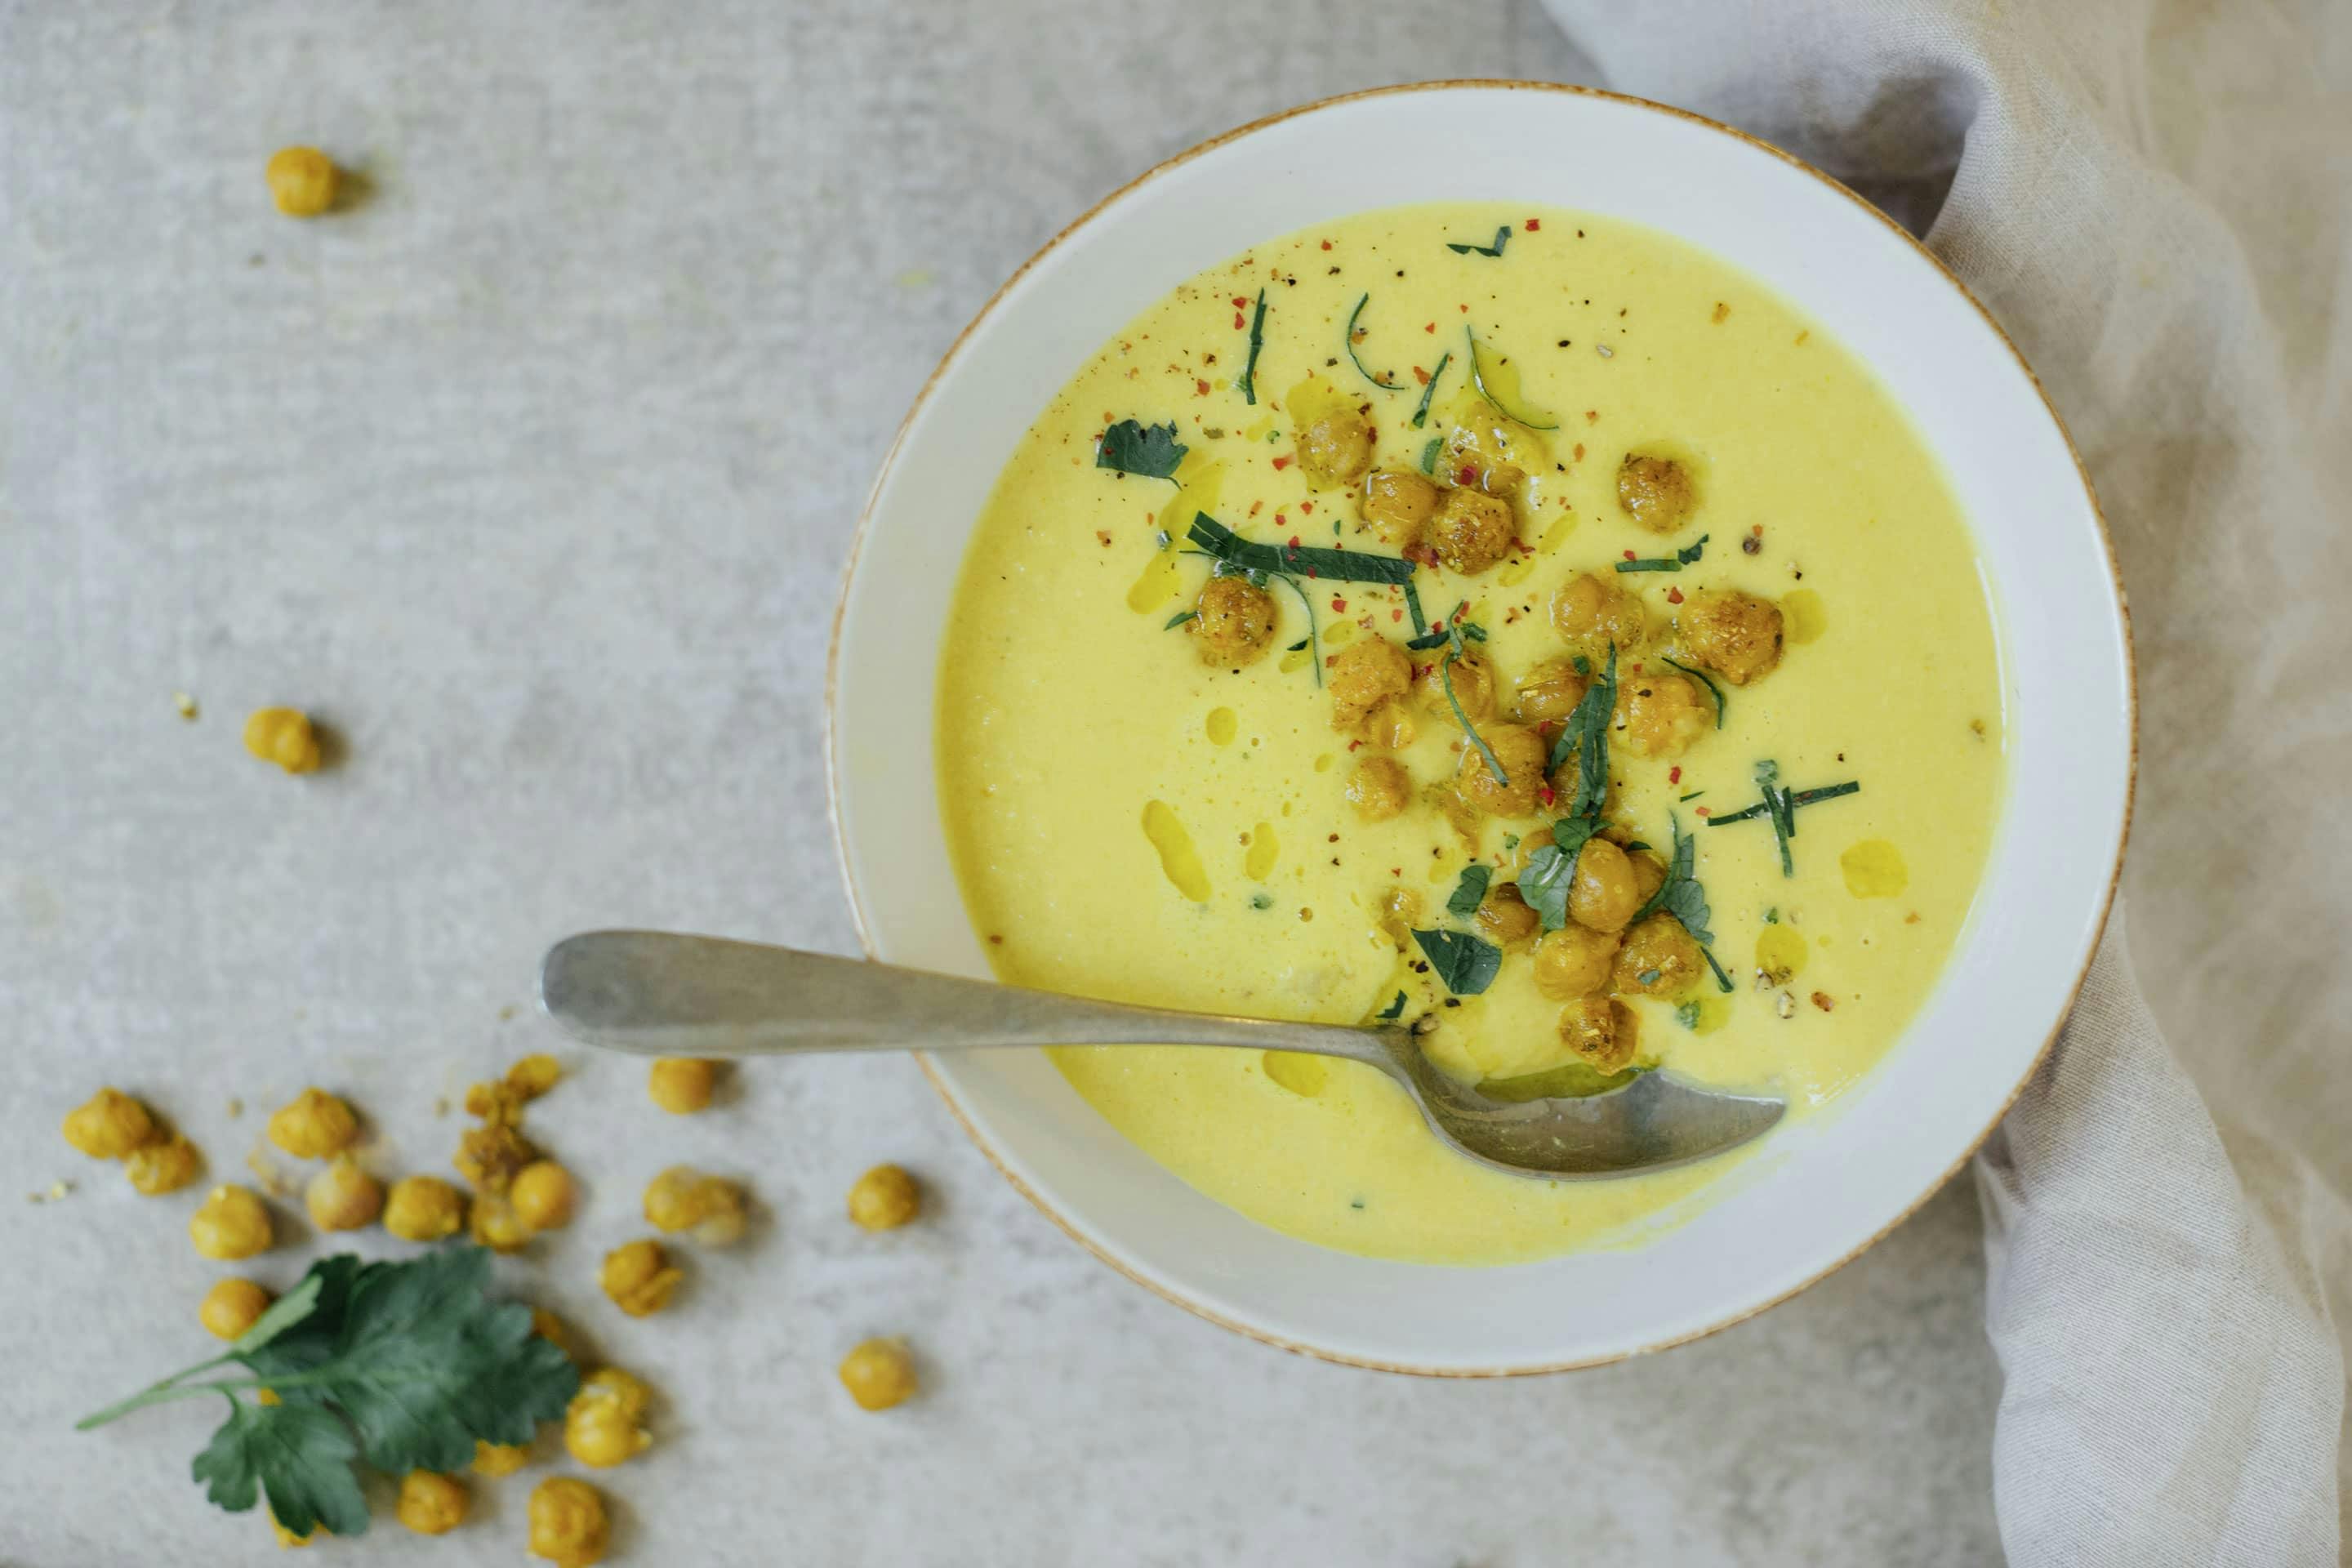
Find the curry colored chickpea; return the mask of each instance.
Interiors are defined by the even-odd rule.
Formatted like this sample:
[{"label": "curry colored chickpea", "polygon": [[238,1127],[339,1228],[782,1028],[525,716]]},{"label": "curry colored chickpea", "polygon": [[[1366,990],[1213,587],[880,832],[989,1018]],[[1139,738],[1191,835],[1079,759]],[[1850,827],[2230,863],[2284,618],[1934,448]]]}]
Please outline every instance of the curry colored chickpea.
[{"label": "curry colored chickpea", "polygon": [[543,1480],[532,1490],[528,1506],[529,1527],[528,1550],[531,1555],[563,1568],[588,1568],[603,1560],[608,1546],[609,1524],[603,1498],[593,1486],[575,1479],[558,1477]]},{"label": "curry colored chickpea", "polygon": [[618,1368],[598,1369],[584,1379],[565,1410],[564,1438],[567,1450],[579,1463],[598,1468],[614,1467],[644,1451],[653,1441],[643,1422],[650,1401],[650,1392],[641,1381]]},{"label": "curry colored chickpea", "polygon": [[520,1251],[530,1239],[532,1232],[517,1213],[509,1197],[503,1192],[482,1191],[475,1194],[469,1206],[467,1219],[469,1235],[476,1243],[503,1255]]},{"label": "curry colored chickpea", "polygon": [[1680,675],[1646,672],[1620,679],[1613,721],[1614,732],[1622,747],[1633,755],[1659,759],[1677,756],[1713,728],[1717,715],[1712,700],[1691,680]]},{"label": "curry colored chickpea", "polygon": [[1528,467],[1549,463],[1549,450],[1532,431],[1476,410],[1449,431],[1444,445],[1445,460],[1441,471],[1463,486],[1469,487],[1491,496],[1510,497],[1519,493]]},{"label": "curry colored chickpea", "polygon": [[514,1176],[508,1196],[519,1221],[534,1232],[562,1227],[571,1222],[578,1202],[576,1184],[563,1166],[554,1161],[541,1160],[526,1166]]},{"label": "curry colored chickpea", "polygon": [[711,1101],[717,1063],[704,1058],[666,1058],[656,1059],[649,1068],[648,1095],[658,1107],[673,1114],[691,1114],[704,1110]]},{"label": "curry colored chickpea", "polygon": [[1271,646],[1276,623],[1276,607],[1271,593],[1239,575],[1213,575],[1205,582],[1197,601],[1195,616],[1185,626],[1201,662],[1214,668],[1238,668],[1257,661]]},{"label": "curry colored chickpea", "polygon": [[519,1059],[510,1066],[503,1081],[525,1100],[535,1099],[548,1092],[562,1079],[562,1068],[555,1058],[545,1053],[533,1053]]},{"label": "curry colored chickpea", "polygon": [[257,1194],[242,1185],[222,1184],[213,1188],[188,1222],[192,1243],[202,1257],[231,1262],[268,1250],[273,1240],[273,1226],[268,1209]]},{"label": "curry colored chickpea", "polygon": [[357,1119],[346,1101],[314,1087],[306,1089],[293,1100],[276,1111],[269,1117],[266,1132],[272,1142],[284,1152],[297,1158],[325,1158],[348,1147],[357,1135]]},{"label": "curry colored chickpea", "polygon": [[504,1195],[519,1172],[540,1158],[540,1152],[509,1122],[502,1121],[467,1130],[461,1136],[458,1151],[452,1156],[452,1165],[482,1194]]},{"label": "curry colored chickpea", "polygon": [[682,1271],[670,1265],[662,1246],[649,1238],[629,1242],[607,1254],[600,1271],[600,1286],[611,1300],[631,1317],[645,1317],[666,1309],[682,1279]]},{"label": "curry colored chickpea", "polygon": [[866,1411],[878,1411],[893,1407],[913,1395],[917,1389],[917,1378],[911,1356],[900,1342],[886,1339],[869,1339],[856,1346],[839,1365],[838,1377],[856,1403]]},{"label": "curry colored chickpea", "polygon": [[[1503,818],[1532,816],[1538,810],[1539,791],[1547,787],[1544,770],[1549,748],[1537,731],[1506,722],[1484,726],[1477,731],[1493,755],[1493,763],[1476,747],[1465,747],[1457,764],[1455,790],[1465,803],[1476,809]],[[1501,766],[1502,779],[1496,778],[1495,765]]]},{"label": "curry colored chickpea", "polygon": [[338,189],[339,173],[331,159],[320,150],[305,146],[288,146],[275,153],[268,160],[264,174],[277,209],[285,216],[305,218],[320,216],[331,207]]},{"label": "curry colored chickpea", "polygon": [[1441,489],[1424,476],[1411,470],[1374,470],[1365,475],[1360,500],[1360,513],[1375,536],[1394,548],[1419,542],[1425,524],[1437,507]]},{"label": "curry colored chickpea", "polygon": [[463,1483],[446,1474],[422,1470],[409,1471],[401,1481],[395,1512],[400,1522],[415,1532],[430,1536],[443,1535],[461,1524],[468,1513],[470,1498]]},{"label": "curry colored chickpea", "polygon": [[529,1463],[531,1452],[530,1445],[500,1445],[478,1439],[471,1468],[475,1473],[493,1479],[514,1474]]},{"label": "curry colored chickpea", "polygon": [[1325,481],[1351,484],[1370,467],[1377,435],[1371,421],[1357,409],[1348,408],[1328,413],[1311,421],[1297,434],[1298,466],[1308,474]]},{"label": "curry colored chickpea", "polygon": [[740,1237],[745,1217],[745,1196],[740,1184],[683,1166],[674,1166],[662,1171],[648,1185],[644,1195],[643,1211],[646,1221],[664,1232],[690,1231],[703,1245],[729,1246]]},{"label": "curry colored chickpea", "polygon": [[198,1307],[198,1319],[207,1331],[225,1341],[234,1341],[243,1336],[273,1301],[272,1294],[254,1280],[239,1278],[228,1278],[216,1281],[205,1295]]},{"label": "curry colored chickpea", "polygon": [[1517,721],[1528,724],[1566,721],[1575,710],[1588,689],[1589,680],[1565,660],[1555,659],[1540,664],[1520,678],[1516,687]]},{"label": "curry colored chickpea", "polygon": [[1783,622],[1781,610],[1769,600],[1737,590],[1717,589],[1694,594],[1675,618],[1678,639],[1693,662],[1713,670],[1731,684],[1742,686],[1770,672],[1779,664],[1783,649]]},{"label": "curry colored chickpea", "polygon": [[1532,966],[1533,980],[1539,993],[1550,1000],[1567,1002],[1604,988],[1609,983],[1621,939],[1615,934],[1593,931],[1571,921],[1565,928],[1545,933],[1536,945]]},{"label": "curry colored chickpea", "polygon": [[1354,728],[1384,701],[1409,694],[1413,672],[1411,660],[1400,646],[1378,636],[1355,638],[1332,658],[1328,673],[1335,728],[1343,731]]},{"label": "curry colored chickpea", "polygon": [[1621,932],[1643,903],[1634,875],[1622,850],[1604,838],[1588,839],[1578,855],[1570,883],[1567,911],[1574,921],[1596,931]]},{"label": "curry colored chickpea", "polygon": [[305,1207],[313,1224],[325,1232],[360,1229],[376,1221],[385,1203],[383,1183],[357,1164],[348,1153],[340,1155],[314,1175],[305,1189]]},{"label": "curry colored chickpea", "polygon": [[106,1086],[65,1118],[62,1127],[63,1136],[77,1150],[91,1158],[121,1159],[148,1143],[155,1136],[155,1122],[145,1106],[135,1099]]},{"label": "curry colored chickpea", "polygon": [[1700,979],[1704,963],[1697,942],[1675,917],[1660,912],[1641,920],[1627,930],[1613,966],[1613,987],[1619,994],[1676,998],[1689,991]]},{"label": "curry colored chickpea", "polygon": [[1570,577],[1555,592],[1549,609],[1554,631],[1576,656],[1583,658],[1593,671],[1603,670],[1612,646],[1623,655],[1640,647],[1647,637],[1646,613],[1638,595],[1619,583],[1590,572]]},{"label": "curry colored chickpea", "polygon": [[1516,534],[1516,521],[1509,501],[1475,489],[1459,488],[1448,489],[1428,525],[1429,544],[1445,567],[1466,575],[1477,575],[1495,566],[1508,552]]},{"label": "curry colored chickpea", "polygon": [[1402,764],[1389,756],[1372,755],[1360,759],[1345,793],[1360,819],[1368,823],[1388,821],[1401,815],[1411,803],[1412,793],[1412,779]]},{"label": "curry colored chickpea", "polygon": [[243,731],[243,742],[250,755],[275,763],[289,773],[300,774],[315,772],[320,766],[321,752],[316,731],[310,718],[300,710],[289,708],[272,708],[257,710],[248,717]]},{"label": "curry colored chickpea", "polygon": [[466,1208],[465,1197],[454,1185],[435,1176],[417,1174],[401,1178],[391,1185],[382,1215],[385,1229],[401,1239],[422,1243],[438,1241],[457,1233],[465,1225]]},{"label": "curry colored chickpea", "polygon": [[1621,463],[1616,482],[1620,510],[1645,530],[1657,534],[1671,533],[1681,528],[1696,510],[1698,497],[1688,471],[1675,459],[1628,452]]},{"label": "curry colored chickpea", "polygon": [[847,1198],[848,1217],[861,1227],[874,1232],[901,1226],[916,1217],[920,1203],[920,1191],[913,1176],[898,1165],[885,1163],[866,1171],[850,1189]]},{"label": "curry colored chickpea", "polygon": [[1535,940],[1540,924],[1536,911],[1527,904],[1517,886],[1508,882],[1493,885],[1483,897],[1474,915],[1474,922],[1480,935],[1498,947],[1511,950]]},{"label": "curry colored chickpea", "polygon": [[1638,1022],[1625,1004],[1603,995],[1591,995],[1574,1000],[1563,1009],[1559,1025],[1561,1040],[1575,1055],[1599,1072],[1614,1073],[1632,1064],[1638,1049]]},{"label": "curry colored chickpea", "polygon": [[199,1151],[183,1135],[173,1133],[131,1151],[124,1159],[126,1174],[134,1190],[147,1195],[160,1195],[177,1191],[194,1182],[202,1171],[203,1161]]},{"label": "curry colored chickpea", "polygon": [[1430,712],[1450,716],[1456,706],[1474,722],[1483,722],[1495,715],[1497,680],[1493,666],[1482,652],[1474,650],[1465,656],[1437,658],[1415,668],[1414,680],[1420,701]]}]

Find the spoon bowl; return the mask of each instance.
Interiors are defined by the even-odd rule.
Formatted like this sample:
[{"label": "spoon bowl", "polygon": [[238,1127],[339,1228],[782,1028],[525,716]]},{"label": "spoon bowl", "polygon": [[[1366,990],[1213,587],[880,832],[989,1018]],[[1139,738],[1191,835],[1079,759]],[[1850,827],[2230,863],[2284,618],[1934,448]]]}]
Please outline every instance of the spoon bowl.
[{"label": "spoon bowl", "polygon": [[737,1057],[887,1049],[953,1050],[1052,1046],[1179,1045],[1300,1052],[1351,1059],[1382,1072],[1412,1097],[1434,1133],[1465,1156],[1508,1173],[1556,1179],[1599,1178],[1680,1165],[1733,1149],[1770,1129],[1785,1110],[1781,1100],[1706,1089],[1650,1070],[1622,1087],[1589,1096],[1507,1102],[1489,1098],[1433,1067],[1407,1026],[1296,1023],[1135,1006],[1003,985],[875,963],[715,938],[637,930],[578,934],[555,944],[541,963],[541,1002],[550,1017],[575,1037],[603,1047],[651,1056]]}]

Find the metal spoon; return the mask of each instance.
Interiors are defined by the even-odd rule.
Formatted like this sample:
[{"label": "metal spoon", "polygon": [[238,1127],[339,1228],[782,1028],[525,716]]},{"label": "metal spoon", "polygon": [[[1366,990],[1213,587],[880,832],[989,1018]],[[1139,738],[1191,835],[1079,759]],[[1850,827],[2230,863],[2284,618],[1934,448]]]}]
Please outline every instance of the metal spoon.
[{"label": "metal spoon", "polygon": [[1763,1133],[1783,1115],[1782,1101],[1698,1089],[1652,1070],[1620,1089],[1586,1098],[1496,1102],[1430,1064],[1407,1026],[1338,1026],[1260,1020],[1114,1004],[764,945],[656,931],[607,931],[569,937],[544,957],[540,989],[545,1012],[572,1036],[593,1045],[649,1056],[726,1057],[886,1049],[935,1050],[1067,1045],[1190,1045],[1305,1052],[1356,1061],[1381,1071],[1413,1097],[1437,1136],[1468,1157],[1514,1173],[1561,1178],[1606,1176],[1675,1166],[1730,1150]]}]

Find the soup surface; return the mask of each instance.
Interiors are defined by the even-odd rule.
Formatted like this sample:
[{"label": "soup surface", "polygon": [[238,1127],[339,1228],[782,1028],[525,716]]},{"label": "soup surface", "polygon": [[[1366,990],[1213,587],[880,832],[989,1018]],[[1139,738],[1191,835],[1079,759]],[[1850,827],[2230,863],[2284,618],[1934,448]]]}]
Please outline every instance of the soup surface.
[{"label": "soup surface", "polygon": [[[1022,438],[973,532],[946,641],[936,719],[941,807],[969,914],[1005,981],[1143,1004],[1324,1021],[1419,1020],[1436,1062],[1502,1096],[1594,1091],[1660,1066],[1696,1081],[1778,1091],[1807,1115],[1865,1073],[1923,1002],[1968,919],[2003,787],[2000,689],[1991,614],[1970,537],[1928,450],[1866,369],[1765,289],[1717,258],[1644,227],[1562,210],[1463,203],[1376,211],[1276,239],[1194,278],[1144,311],[1081,368]],[[1120,1131],[1195,1188],[1263,1223],[1317,1244],[1398,1259],[1486,1265],[1635,1240],[1704,1198],[1743,1156],[1657,1175],[1570,1184],[1500,1174],[1447,1152],[1400,1089],[1370,1069],[1318,1057],[1113,1047],[1055,1052],[1069,1082]]]}]

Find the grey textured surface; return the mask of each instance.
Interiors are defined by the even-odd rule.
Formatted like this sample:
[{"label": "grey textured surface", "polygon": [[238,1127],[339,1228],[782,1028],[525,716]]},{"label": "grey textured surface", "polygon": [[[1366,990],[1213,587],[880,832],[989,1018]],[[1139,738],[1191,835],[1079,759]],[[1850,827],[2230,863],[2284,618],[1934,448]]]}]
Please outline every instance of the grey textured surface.
[{"label": "grey textured surface", "polygon": [[[58,1140],[58,1118],[101,1079],[149,1096],[234,1180],[268,1107],[313,1079],[352,1095],[385,1169],[441,1170],[457,1129],[434,1102],[549,1037],[522,1007],[544,942],[595,923],[675,925],[846,951],[853,943],[823,815],[820,735],[824,636],[854,511],[903,407],[962,321],[1036,245],[1114,184],[1204,135],[1308,98],[1420,76],[1585,74],[1532,5],[940,4],[200,6],[159,3],[0,7],[0,1563],[267,1561],[267,1525],[210,1510],[185,1474],[215,1413],[182,1405],[77,1438],[75,1415],[207,1352],[191,1311],[211,1277],[183,1233],[195,1194],[143,1200]],[[582,1223],[504,1270],[664,1394],[653,1453],[604,1479],[622,1513],[616,1562],[1533,1564],[1613,1557],[1646,1563],[1943,1564],[1995,1559],[1987,1448],[1997,1374],[1982,1337],[1977,1215],[1954,1189],[1840,1275],[1757,1321],[1661,1359],[1566,1377],[1484,1384],[1403,1381],[1292,1359],[1194,1321],[1094,1264],[992,1173],[907,1062],[837,1060],[747,1072],[709,1116],[659,1117],[631,1067],[588,1061],[531,1119],[590,1184]],[[595,1295],[594,1258],[630,1234],[644,1178],[678,1159],[748,1174],[771,1219],[737,1255],[700,1256],[677,1311],[629,1322]],[[331,1559],[518,1563],[525,1477],[478,1488],[478,1522],[428,1545],[390,1521]],[[366,204],[311,226],[270,212],[259,167],[285,142],[315,142],[366,174]],[[880,1418],[849,1410],[830,1372],[846,1344],[874,1331],[908,1334],[928,1378],[921,1402]],[[242,714],[273,701],[308,705],[334,726],[342,765],[293,781],[241,753]],[[937,1204],[911,1233],[869,1239],[839,1219],[842,1190],[881,1157],[920,1170]],[[318,1248],[280,1205],[291,1240],[254,1269],[281,1284]]]}]

